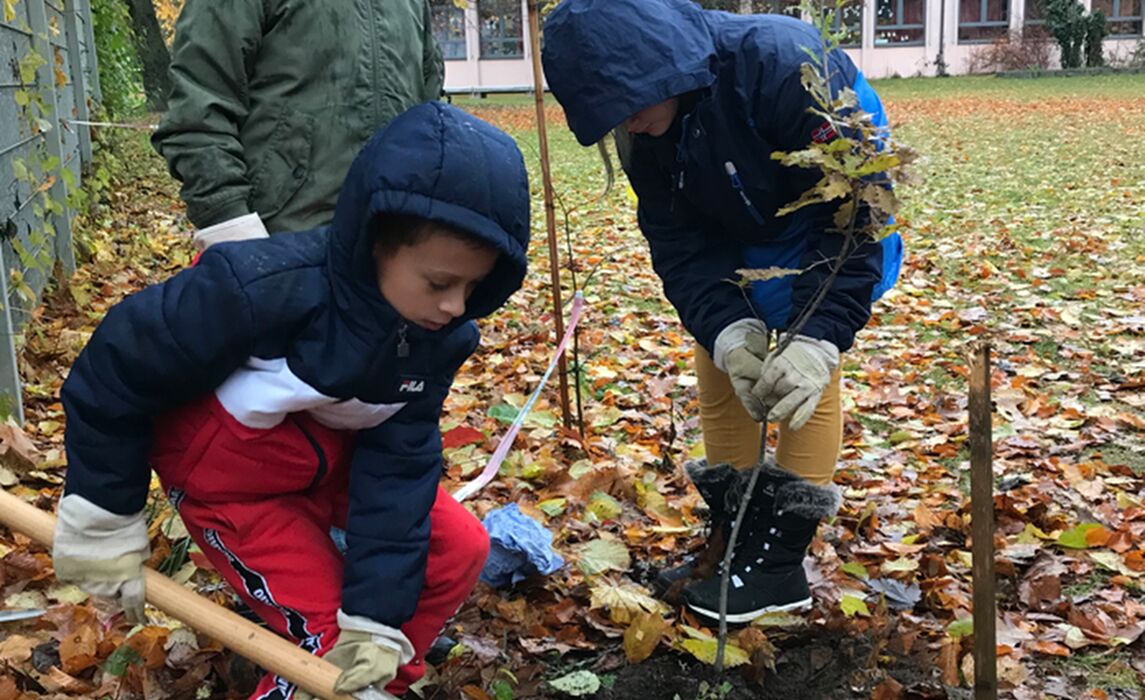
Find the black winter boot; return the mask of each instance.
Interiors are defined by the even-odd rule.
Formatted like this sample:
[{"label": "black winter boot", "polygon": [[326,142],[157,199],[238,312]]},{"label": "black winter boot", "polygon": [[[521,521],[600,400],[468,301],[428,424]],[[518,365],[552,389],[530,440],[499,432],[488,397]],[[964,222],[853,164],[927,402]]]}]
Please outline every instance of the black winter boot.
[{"label": "black winter boot", "polygon": [[[812,601],[803,566],[803,560],[821,519],[834,516],[841,502],[840,492],[833,485],[817,486],[770,463],[763,467],[740,532],[732,564],[728,593],[727,620],[731,623],[746,623],[765,613],[809,608]],[[712,576],[685,587],[683,597],[690,609],[714,620],[718,619],[721,575],[718,570]],[[729,522],[733,522],[739,501],[738,494],[730,494],[726,504]]]},{"label": "black winter boot", "polygon": [[[718,554],[722,556],[723,543],[727,540],[735,514],[735,509],[728,511],[727,502],[728,493],[737,491],[734,485],[742,472],[725,463],[709,467],[706,459],[688,461],[684,466],[685,472],[698,491],[709,510],[708,523],[708,532],[709,542],[718,542]],[[658,574],[655,585],[656,593],[663,596],[674,584],[691,576],[701,552],[687,557],[682,564],[673,568],[663,570]]]}]

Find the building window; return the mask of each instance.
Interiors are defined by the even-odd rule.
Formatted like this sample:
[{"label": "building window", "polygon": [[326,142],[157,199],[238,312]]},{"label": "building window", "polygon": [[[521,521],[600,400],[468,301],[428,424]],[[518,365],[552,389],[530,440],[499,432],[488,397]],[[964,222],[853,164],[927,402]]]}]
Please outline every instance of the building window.
[{"label": "building window", "polygon": [[751,0],[751,13],[756,14],[784,14],[798,18],[801,16],[800,0]]},{"label": "building window", "polygon": [[1142,0],[1092,0],[1092,11],[1101,10],[1107,18],[1107,28],[1111,37],[1138,37],[1142,35],[1143,21]]},{"label": "building window", "polygon": [[445,60],[466,60],[466,50],[465,14],[463,9],[455,4],[453,0],[431,0],[433,35],[441,50]]},{"label": "building window", "polygon": [[851,1],[836,10],[832,27],[833,31],[842,34],[840,45],[845,48],[853,48],[861,46],[862,36],[862,25],[863,5],[861,1]]},{"label": "building window", "polygon": [[1046,22],[1047,6],[1047,0],[1025,0],[1025,9],[1023,21],[1026,26],[1044,26]]},{"label": "building window", "polygon": [[480,26],[480,56],[484,59],[505,59],[520,58],[524,56],[523,43],[522,12],[521,0],[479,0],[478,7]]},{"label": "building window", "polygon": [[958,41],[968,43],[993,41],[1009,34],[1009,0],[960,0]]},{"label": "building window", "polygon": [[889,46],[920,45],[924,44],[925,18],[925,0],[876,0],[876,22],[874,42],[876,46]]}]

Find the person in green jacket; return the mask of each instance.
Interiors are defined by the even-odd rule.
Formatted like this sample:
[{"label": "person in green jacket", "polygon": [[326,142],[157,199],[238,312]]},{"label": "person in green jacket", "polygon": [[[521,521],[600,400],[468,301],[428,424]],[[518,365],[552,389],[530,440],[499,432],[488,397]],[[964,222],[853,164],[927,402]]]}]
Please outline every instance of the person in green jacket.
[{"label": "person in green jacket", "polygon": [[172,175],[182,183],[181,193],[200,248],[219,241],[266,236],[270,233],[306,230],[330,223],[338,191],[356,152],[376,130],[413,105],[440,97],[445,73],[441,53],[433,37],[429,0],[360,0],[350,3],[327,0],[187,0],[177,22],[171,67],[172,89],[167,110],[152,143],[167,161]]}]

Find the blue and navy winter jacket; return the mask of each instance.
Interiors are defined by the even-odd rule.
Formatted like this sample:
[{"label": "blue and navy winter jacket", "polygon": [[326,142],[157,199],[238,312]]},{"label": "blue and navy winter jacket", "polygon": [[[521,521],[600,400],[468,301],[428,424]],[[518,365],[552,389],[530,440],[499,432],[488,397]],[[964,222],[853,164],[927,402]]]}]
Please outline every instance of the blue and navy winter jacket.
[{"label": "blue and navy winter jacket", "polygon": [[[330,427],[358,431],[351,459],[343,610],[397,627],[412,616],[423,585],[431,512],[443,466],[438,418],[455,372],[479,343],[475,319],[498,309],[523,282],[530,229],[527,174],[514,141],[495,128],[452,107],[428,102],[397,117],[365,145],[347,174],[330,227],[258,240],[219,244],[207,250],[195,266],[130,297],[111,309],[74,365],[61,393],[67,416],[66,444],[69,464],[66,490],[118,514],[138,513],[144,506],[150,481],[149,463],[158,419],[212,392],[228,415],[247,429],[271,430],[300,411]],[[433,333],[407,322],[381,297],[376,278],[372,237],[378,215],[399,212],[439,221],[476,235],[501,251],[495,269],[471,294],[464,317]]]},{"label": "blue and navy winter jacket", "polygon": [[[701,9],[688,0],[565,0],[546,18],[543,60],[548,85],[564,108],[570,128],[582,144],[589,146],[615,128],[622,164],[639,199],[638,219],[666,293],[688,330],[710,352],[720,331],[736,320],[756,316],[741,292],[733,283],[738,268],[775,266],[804,269],[803,274],[753,285],[753,301],[769,328],[786,328],[830,273],[824,261],[836,258],[844,237],[830,231],[834,205],[810,206],[779,218],[777,210],[794,201],[822,177],[817,170],[788,168],[771,159],[772,152],[804,150],[812,141],[836,137],[830,125],[806,110],[815,103],[801,85],[801,65],[810,60],[803,48],[818,49],[821,36],[808,23],[778,15],[743,16]],[[894,284],[901,260],[902,241],[896,234],[879,243],[867,242],[851,256],[802,333],[830,341],[843,351],[851,347],[855,333],[869,320],[871,302]],[[844,52],[834,50],[829,58],[833,91],[853,87],[864,110],[886,125],[879,98]],[[621,123],[636,112],[678,95],[680,107],[674,126],[662,137],[626,134]]]}]

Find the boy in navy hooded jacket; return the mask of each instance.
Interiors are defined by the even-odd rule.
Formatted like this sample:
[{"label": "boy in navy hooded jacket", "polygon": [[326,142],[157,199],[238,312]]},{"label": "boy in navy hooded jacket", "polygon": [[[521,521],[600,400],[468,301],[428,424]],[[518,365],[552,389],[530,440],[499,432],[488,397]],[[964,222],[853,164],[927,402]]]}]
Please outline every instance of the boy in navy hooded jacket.
[{"label": "boy in navy hooded jacket", "polygon": [[[196,266],[128,298],[110,310],[77,360],[63,388],[69,468],[55,536],[54,561],[58,578],[79,583],[94,594],[117,597],[131,617],[143,616],[142,562],[149,556],[144,505],[153,468],[195,540],[235,591],[272,629],[343,668],[337,690],[401,693],[424,673],[423,654],[474,586],[487,554],[488,539],[480,523],[439,487],[442,465],[439,417],[454,374],[479,343],[475,320],[499,308],[524,281],[529,230],[528,177],[518,147],[505,133],[455,108],[429,102],[400,115],[366,144],[350,168],[330,227],[283,237],[218,244],[205,251]],[[292,698],[295,686],[269,673],[252,698]],[[332,526],[346,529],[348,549],[343,559],[328,534]]]},{"label": "boy in navy hooded jacket", "polygon": [[[795,151],[838,137],[831,124],[807,110],[815,104],[801,84],[801,67],[821,45],[821,35],[807,23],[780,15],[739,15],[703,10],[688,0],[564,0],[546,19],[543,59],[547,82],[565,111],[570,128],[583,146],[596,143],[614,129],[623,167],[638,198],[638,221],[667,296],[694,337],[701,420],[707,460],[687,469],[713,512],[713,531],[726,535],[737,508],[740,483],[736,470],[755,465],[760,455],[760,422],[767,416],[780,424],[776,464],[765,467],[733,561],[727,619],[743,623],[765,612],[806,607],[812,602],[801,563],[820,519],[834,515],[840,499],[831,482],[843,437],[838,359],[870,317],[871,302],[895,283],[902,253],[899,235],[863,244],[849,257],[810,320],[782,355],[767,354],[767,331],[786,329],[816,294],[845,239],[833,231],[834,204],[809,206],[782,217],[776,213],[820,180],[819,170],[787,168],[771,158],[775,151]],[[887,124],[878,96],[842,50],[832,50],[827,60],[833,94],[850,87],[878,126]],[[719,606],[719,573],[685,586],[684,599],[693,610],[715,618]],[[749,295],[733,283],[738,268],[802,268],[802,274],[753,284]],[[691,573],[687,565],[660,576],[665,587]]]}]

